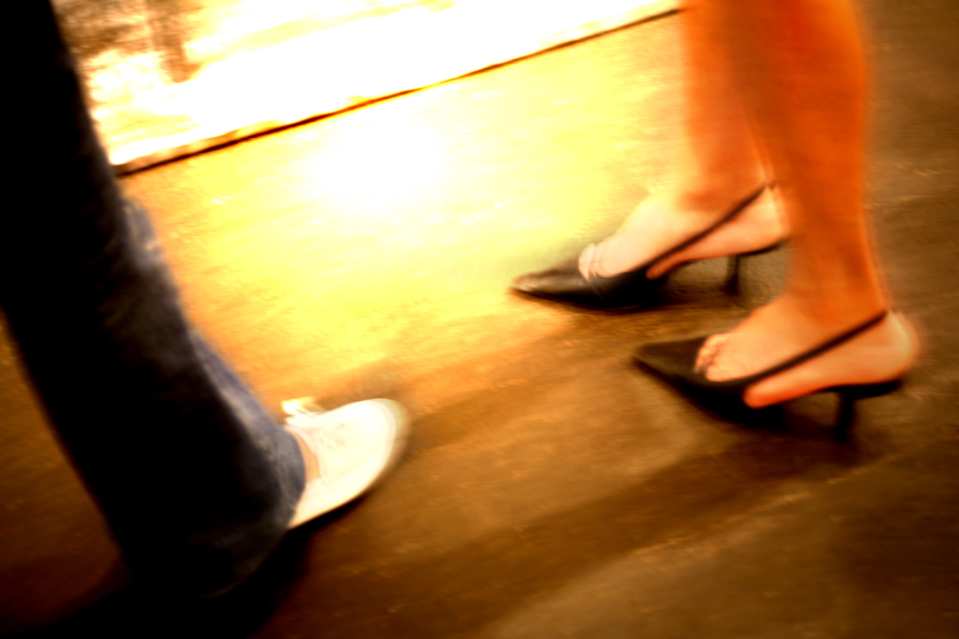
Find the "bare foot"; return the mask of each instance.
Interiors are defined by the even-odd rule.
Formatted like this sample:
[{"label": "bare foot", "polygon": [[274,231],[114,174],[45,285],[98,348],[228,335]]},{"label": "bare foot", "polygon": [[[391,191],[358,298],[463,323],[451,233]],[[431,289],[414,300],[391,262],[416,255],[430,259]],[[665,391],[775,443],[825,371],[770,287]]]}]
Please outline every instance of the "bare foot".
[{"label": "bare foot", "polygon": [[[735,205],[735,200],[727,205],[708,211],[684,209],[670,194],[657,194],[646,199],[638,206],[617,234],[600,244],[588,247],[580,257],[580,272],[588,279],[593,275],[608,277],[634,269],[714,224]],[[777,208],[773,194],[768,189],[738,215],[686,249],[665,258],[651,267],[648,272],[649,279],[659,278],[680,264],[690,261],[746,253],[763,249],[782,241],[787,235],[785,223]]]},{"label": "bare foot", "polygon": [[[755,383],[748,388],[743,399],[748,406],[758,408],[788,401],[834,386],[882,383],[900,378],[914,364],[918,351],[918,338],[912,327],[902,315],[890,313],[878,324],[837,347],[783,372]],[[860,318],[826,325],[796,311],[794,305],[781,299],[756,311],[742,324],[731,332],[710,337],[701,349],[696,366],[710,381],[725,381],[761,372],[846,332],[869,318],[867,314]]]}]

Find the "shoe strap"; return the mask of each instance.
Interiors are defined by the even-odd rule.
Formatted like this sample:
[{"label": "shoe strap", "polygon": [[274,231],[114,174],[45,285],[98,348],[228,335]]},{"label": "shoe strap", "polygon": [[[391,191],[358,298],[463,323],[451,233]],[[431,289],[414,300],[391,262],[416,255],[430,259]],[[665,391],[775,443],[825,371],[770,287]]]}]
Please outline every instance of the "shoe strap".
[{"label": "shoe strap", "polygon": [[[649,260],[640,266],[621,273],[609,276],[603,276],[596,272],[596,264],[602,262],[601,258],[591,260],[587,273],[583,278],[588,282],[595,282],[602,279],[608,282],[618,279],[620,285],[629,286],[633,284],[633,274],[642,273],[644,277],[647,271],[655,264],[693,245],[736,217],[765,192],[771,185],[765,184],[756,191],[738,203],[720,219],[708,227]],[[594,288],[594,292],[601,297],[605,296],[604,292]]]},{"label": "shoe strap", "polygon": [[[828,351],[835,348],[877,325],[889,315],[889,309],[884,309],[881,313],[845,332],[811,349],[801,353],[779,364],[749,376],[717,383],[720,384],[731,384],[747,386],[759,381],[795,367]],[[704,378],[709,367],[701,373]]]},{"label": "shoe strap", "polygon": [[763,194],[770,187],[766,183],[756,191],[738,203],[727,213],[720,219],[705,229],[697,233],[675,246],[667,250],[648,262],[646,268],[650,267],[656,263],[693,245],[736,217]]}]

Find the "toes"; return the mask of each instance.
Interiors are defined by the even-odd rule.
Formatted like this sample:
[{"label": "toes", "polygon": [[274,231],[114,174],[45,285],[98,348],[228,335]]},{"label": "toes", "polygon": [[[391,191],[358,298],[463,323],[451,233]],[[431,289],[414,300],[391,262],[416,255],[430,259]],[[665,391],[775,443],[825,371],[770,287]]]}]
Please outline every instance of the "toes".
[{"label": "toes", "polygon": [[580,273],[585,279],[589,280],[592,274],[597,273],[597,266],[599,247],[595,244],[589,244],[583,251],[580,256],[578,264]]},{"label": "toes", "polygon": [[701,372],[707,369],[713,361],[721,348],[728,338],[728,334],[717,334],[709,337],[704,343],[699,352],[695,365],[695,369]]}]

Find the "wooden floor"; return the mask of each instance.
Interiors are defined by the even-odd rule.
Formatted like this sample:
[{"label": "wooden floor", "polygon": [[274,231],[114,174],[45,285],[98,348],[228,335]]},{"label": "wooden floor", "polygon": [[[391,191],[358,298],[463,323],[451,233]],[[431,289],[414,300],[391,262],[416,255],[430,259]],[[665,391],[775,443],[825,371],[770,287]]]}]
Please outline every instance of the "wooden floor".
[{"label": "wooden floor", "polygon": [[[870,180],[878,243],[898,306],[924,327],[925,355],[900,392],[862,402],[856,426],[847,442],[829,436],[830,396],[790,404],[767,428],[745,427],[703,411],[628,362],[639,343],[725,329],[776,292],[783,274],[783,251],[747,260],[739,296],[723,292],[724,262],[692,265],[673,278],[662,307],[632,315],[597,315],[521,299],[506,292],[512,276],[560,260],[612,231],[647,190],[660,184],[676,136],[680,103],[676,17],[656,20],[493,70],[129,176],[125,188],[151,210],[193,319],[277,415],[282,399],[312,395],[326,407],[373,396],[393,397],[408,406],[414,420],[410,450],[391,479],[359,503],[295,532],[249,586],[175,626],[178,634],[214,637],[387,639],[616,638],[942,638],[959,636],[959,420],[953,408],[959,374],[956,271],[959,74],[959,8],[945,0],[903,4],[872,0],[866,6],[876,43],[877,86]],[[0,613],[8,630],[47,621],[85,605],[124,581],[114,549],[92,504],[65,463],[5,344],[0,352],[0,401],[4,411],[0,458]],[[168,618],[124,601],[122,591],[41,636],[73,636],[83,626],[102,636],[150,637]]]}]

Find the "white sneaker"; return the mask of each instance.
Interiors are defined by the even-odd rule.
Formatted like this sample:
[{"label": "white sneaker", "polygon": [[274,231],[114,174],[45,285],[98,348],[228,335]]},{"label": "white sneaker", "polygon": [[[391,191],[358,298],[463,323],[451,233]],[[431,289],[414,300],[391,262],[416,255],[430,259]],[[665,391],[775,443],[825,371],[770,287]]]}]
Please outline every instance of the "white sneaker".
[{"label": "white sneaker", "polygon": [[403,449],[407,433],[405,412],[399,404],[390,400],[378,399],[348,404],[328,412],[311,411],[308,403],[302,400],[284,402],[284,409],[291,414],[286,421],[286,428],[296,434],[317,457],[319,477],[307,483],[289,527],[294,527],[348,503],[372,487],[391,467]]}]

